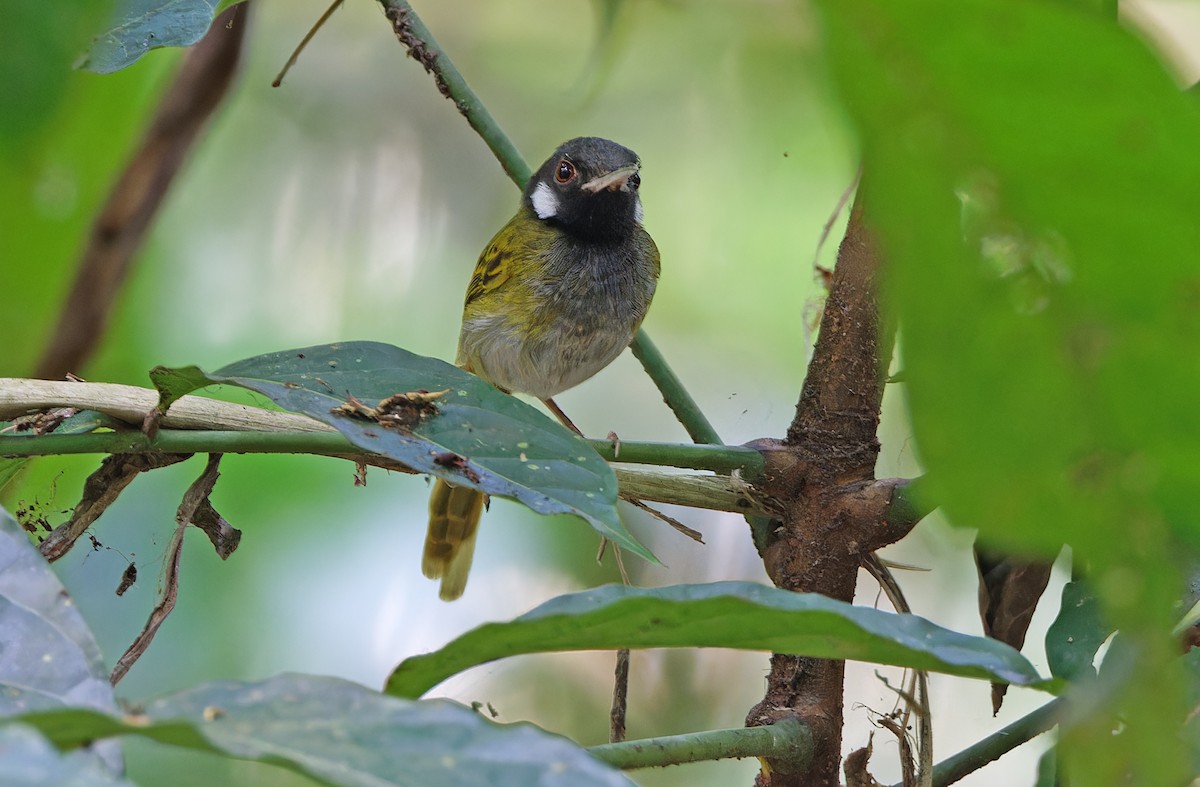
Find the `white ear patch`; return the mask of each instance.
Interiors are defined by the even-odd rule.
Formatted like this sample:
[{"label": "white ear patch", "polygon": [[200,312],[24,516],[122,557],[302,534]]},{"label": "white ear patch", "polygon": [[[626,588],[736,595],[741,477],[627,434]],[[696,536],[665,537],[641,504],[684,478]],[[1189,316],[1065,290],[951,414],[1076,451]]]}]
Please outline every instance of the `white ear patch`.
[{"label": "white ear patch", "polygon": [[559,198],[545,182],[538,184],[531,196],[531,204],[538,218],[543,219],[551,218],[557,215],[560,205]]},{"label": "white ear patch", "polygon": [[635,204],[634,213],[635,221],[639,224],[643,223],[644,211],[640,197],[635,197]]}]

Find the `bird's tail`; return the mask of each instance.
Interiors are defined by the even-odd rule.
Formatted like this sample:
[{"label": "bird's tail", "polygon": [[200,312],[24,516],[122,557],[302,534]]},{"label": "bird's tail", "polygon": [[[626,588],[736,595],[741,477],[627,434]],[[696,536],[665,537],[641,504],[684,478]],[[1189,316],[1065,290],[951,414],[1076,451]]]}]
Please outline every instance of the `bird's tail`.
[{"label": "bird's tail", "polygon": [[478,526],[487,497],[484,493],[467,487],[455,486],[437,478],[430,499],[430,516],[422,563],[423,574],[430,579],[442,579],[438,597],[446,601],[456,600],[464,592],[472,562]]}]

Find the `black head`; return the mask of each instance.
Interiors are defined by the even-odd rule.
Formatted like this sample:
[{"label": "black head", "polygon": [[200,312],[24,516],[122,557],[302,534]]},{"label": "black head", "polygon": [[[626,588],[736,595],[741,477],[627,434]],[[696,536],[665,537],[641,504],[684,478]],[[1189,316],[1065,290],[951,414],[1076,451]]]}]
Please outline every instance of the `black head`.
[{"label": "black head", "polygon": [[572,234],[590,241],[618,241],[626,239],[642,219],[642,207],[638,194],[640,161],[634,152],[612,141],[595,137],[580,137],[562,144],[531,178],[525,190],[524,201],[540,219],[558,224]]}]

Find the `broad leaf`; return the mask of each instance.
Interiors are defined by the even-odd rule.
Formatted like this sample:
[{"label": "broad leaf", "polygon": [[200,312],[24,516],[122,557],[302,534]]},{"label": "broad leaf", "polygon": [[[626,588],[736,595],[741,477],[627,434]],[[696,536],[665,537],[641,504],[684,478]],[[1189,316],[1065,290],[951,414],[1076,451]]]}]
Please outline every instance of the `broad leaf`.
[{"label": "broad leaf", "polygon": [[798,594],[744,581],[643,589],[612,585],[555,598],[511,622],[485,624],[463,635],[436,652],[405,659],[389,677],[386,692],[403,697],[419,697],[441,681],[470,667],[512,655],[540,652],[630,648],[715,647],[769,651],[835,659],[853,659],[1023,685],[1039,684],[1040,678],[1027,660],[1009,646],[991,639],[960,634],[913,615],[899,615],[839,602],[817,594]]},{"label": "broad leaf", "polygon": [[22,724],[6,724],[0,727],[0,769],[5,787],[133,787],[132,783],[116,776],[88,752],[61,753],[33,728]]},{"label": "broad leaf", "polygon": [[901,317],[906,388],[917,449],[929,470],[933,494],[953,521],[979,529],[987,543],[1047,559],[1067,542],[1101,594],[1112,623],[1138,641],[1144,663],[1119,720],[1111,706],[1097,710],[1095,723],[1058,749],[1066,769],[1081,783],[1182,783],[1191,775],[1181,749],[1166,747],[1190,711],[1163,639],[1181,582],[1178,555],[1200,547],[1200,521],[1195,514],[1200,414],[1194,401],[1200,378],[1194,350],[1200,343],[1200,225],[1195,214],[1200,201],[1200,109],[1136,35],[1098,14],[1061,3],[1024,0],[819,0],[828,33],[826,44],[842,99],[862,141],[864,213],[885,255],[886,301]]},{"label": "broad leaf", "polygon": [[1104,622],[1100,601],[1086,583],[1076,581],[1066,584],[1063,589],[1061,607],[1058,615],[1047,631],[1045,645],[1048,664],[1052,675],[1074,681],[1095,676],[1094,662],[1098,650],[1112,632],[1112,627]]},{"label": "broad leaf", "polygon": [[269,762],[335,785],[358,786],[455,787],[459,785],[627,787],[631,782],[571,742],[526,723],[503,725],[491,722],[473,710],[449,701],[411,702],[390,697],[340,679],[285,674],[262,682],[216,682],[153,701],[137,714],[120,718],[91,712],[66,710],[32,714],[22,719],[39,729],[60,747],[78,746],[94,738],[134,733],[167,744],[213,752],[235,758]]},{"label": "broad leaf", "polygon": [[1059,780],[1059,775],[1057,765],[1057,748],[1052,746],[1044,752],[1038,761],[1035,777],[1034,787],[1066,787]]},{"label": "broad leaf", "polygon": [[[19,525],[0,507],[0,719],[35,710],[79,706],[111,711],[117,706],[97,642],[61,583]],[[118,773],[122,770],[122,755],[116,744],[99,744],[83,758],[89,762],[62,765],[71,770]],[[9,773],[0,760],[0,774]]]},{"label": "broad leaf", "polygon": [[870,0],[824,3],[844,96],[863,135],[868,213],[884,241],[890,290],[903,317],[905,370],[914,426],[939,501],[954,518],[985,531],[989,542],[1054,553],[1064,541],[1086,554],[1127,561],[1131,511],[1161,510],[1198,545],[1192,493],[1200,418],[1191,393],[1200,389],[1200,364],[1186,362],[1200,339],[1195,250],[1199,247],[1200,159],[1191,154],[1191,141],[1200,137],[1200,110],[1133,36],[1096,15],[1073,12],[1060,4],[982,0],[918,0],[900,5]]},{"label": "broad leaf", "polygon": [[117,4],[111,25],[97,36],[90,50],[81,63],[81,67],[99,73],[109,73],[131,65],[152,49],[169,46],[180,47],[191,46],[204,36],[218,10],[218,0],[121,0]]},{"label": "broad leaf", "polygon": [[[199,387],[213,383],[234,384],[263,394],[280,406],[334,426],[358,447],[396,460],[416,470],[495,495],[516,499],[541,514],[575,513],[617,545],[656,563],[656,558],[627,531],[617,514],[617,481],[612,470],[588,443],[524,402],[503,393],[490,384],[447,363],[376,342],[349,342],[271,353],[240,361],[209,374],[194,367],[153,370],[151,376],[167,403]],[[365,417],[347,414],[338,410],[352,398],[371,407],[390,396],[423,390],[448,393],[433,401],[433,410],[414,417],[411,424],[387,427]]]},{"label": "broad leaf", "polygon": [[0,508],[0,688],[0,716],[9,716],[30,710],[73,705],[82,705],[105,710],[115,709],[115,701],[97,643],[62,585],[45,560],[31,544],[27,535],[4,510]]}]

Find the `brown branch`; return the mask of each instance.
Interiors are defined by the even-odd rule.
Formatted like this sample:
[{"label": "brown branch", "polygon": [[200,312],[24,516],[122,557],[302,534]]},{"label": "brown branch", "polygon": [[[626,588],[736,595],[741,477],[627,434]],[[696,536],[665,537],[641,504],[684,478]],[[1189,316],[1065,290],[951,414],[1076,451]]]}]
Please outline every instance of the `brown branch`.
[{"label": "brown branch", "polygon": [[205,470],[188,488],[177,511],[175,529],[167,551],[163,584],[158,601],[152,610],[143,629],[127,650],[118,660],[110,676],[110,683],[115,686],[126,674],[151,644],[159,629],[173,610],[178,597],[180,564],[185,530],[195,517],[198,510],[206,503],[219,475],[220,454],[211,454],[208,459]]},{"label": "brown branch", "polygon": [[821,445],[835,457],[846,455],[839,462],[841,472],[859,472],[859,478],[871,477],[878,449],[877,432],[884,377],[891,352],[891,330],[884,343],[880,341],[879,309],[876,288],[876,250],[874,240],[862,222],[862,206],[860,201],[855,203],[845,237],[839,249],[832,287],[824,308],[818,339],[805,379],[794,419],[788,431],[787,442],[793,445]]},{"label": "brown branch", "polygon": [[37,365],[35,376],[55,380],[82,368],[105,332],[119,292],[170,185],[204,125],[223,99],[239,61],[246,16],[245,3],[230,7],[215,19],[207,35],[187,53],[178,75],[159,106],[141,142],[93,223],[71,290],[61,312],[51,340]]},{"label": "brown branch", "polygon": [[104,459],[99,468],[91,474],[85,482],[80,501],[76,506],[70,519],[54,529],[48,537],[40,543],[39,550],[50,563],[61,558],[140,473],[174,464],[189,458],[191,454],[154,454],[128,454],[112,455]]},{"label": "brown branch", "polygon": [[[782,503],[783,512],[762,554],[767,572],[778,587],[801,592],[817,592],[839,600],[852,601],[860,562],[872,551],[903,536],[916,522],[896,500],[902,482],[873,480],[878,447],[877,432],[886,368],[890,359],[892,330],[881,326],[877,291],[878,255],[874,239],[864,223],[861,195],[852,211],[845,238],[841,244],[814,354],[786,440],[763,452],[766,460],[762,493]],[[755,727],[793,717],[811,728],[816,748],[810,767],[798,771],[773,761],[758,782],[776,787],[838,784],[840,771],[844,662],[773,654],[766,696],[748,715],[747,724]]]},{"label": "brown branch", "polygon": [[609,743],[618,743],[625,740],[626,733],[627,703],[631,652],[626,648],[616,651],[616,664],[614,674],[614,686],[613,697],[610,712],[610,728]]}]

